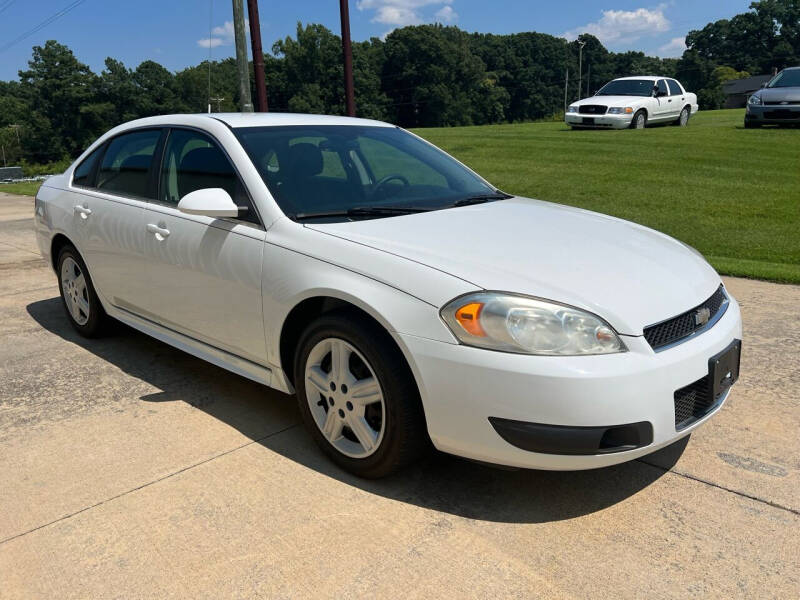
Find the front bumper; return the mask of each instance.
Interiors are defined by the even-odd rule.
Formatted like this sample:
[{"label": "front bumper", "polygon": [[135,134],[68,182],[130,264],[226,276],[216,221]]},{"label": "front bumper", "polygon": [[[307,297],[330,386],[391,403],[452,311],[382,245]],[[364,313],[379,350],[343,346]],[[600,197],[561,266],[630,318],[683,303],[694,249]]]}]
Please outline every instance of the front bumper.
[{"label": "front bumper", "polygon": [[[412,336],[400,335],[412,361],[412,366],[420,386],[430,437],[439,450],[479,461],[517,467],[557,470],[589,469],[620,463],[650,453],[683,437],[710,418],[723,405],[727,395],[705,416],[680,431],[676,430],[674,392],[708,375],[708,360],[741,336],[741,318],[738,304],[732,297],[727,312],[710,330],[666,351],[654,353],[643,337],[622,336],[629,352],[604,356],[558,357],[516,355],[439,342]],[[618,427],[623,436],[630,435],[630,425],[638,427],[639,437],[630,439],[632,449],[592,454],[556,454],[525,449],[511,443],[500,434],[496,425],[498,421],[560,426],[566,428],[586,428],[587,432]]]},{"label": "front bumper", "polygon": [[758,124],[800,124],[800,105],[796,104],[792,105],[748,105],[746,109],[745,121],[749,123]]},{"label": "front bumper", "polygon": [[[588,127],[602,129],[623,129],[629,127],[633,118],[633,114],[609,114],[594,116],[594,115],[574,113],[567,113],[565,117],[565,121],[567,125],[581,127]],[[590,118],[594,123],[585,121]]]}]

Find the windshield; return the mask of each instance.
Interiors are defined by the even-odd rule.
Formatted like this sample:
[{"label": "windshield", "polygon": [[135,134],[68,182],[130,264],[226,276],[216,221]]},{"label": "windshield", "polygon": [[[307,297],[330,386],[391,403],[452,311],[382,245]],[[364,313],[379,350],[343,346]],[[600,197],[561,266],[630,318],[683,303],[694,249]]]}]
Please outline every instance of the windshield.
[{"label": "windshield", "polygon": [[654,82],[651,80],[640,80],[615,80],[610,82],[601,88],[596,94],[600,96],[613,96],[617,95],[628,96],[638,96],[647,97],[651,96],[654,88]]},{"label": "windshield", "polygon": [[770,88],[800,87],[800,69],[794,69],[792,70],[785,70],[778,74],[766,87]]},{"label": "windshield", "polygon": [[357,126],[334,126],[287,126],[242,128],[234,130],[281,209],[290,217],[348,218],[354,215],[377,217],[444,208],[496,195],[498,191],[446,154],[411,134],[395,127]]}]

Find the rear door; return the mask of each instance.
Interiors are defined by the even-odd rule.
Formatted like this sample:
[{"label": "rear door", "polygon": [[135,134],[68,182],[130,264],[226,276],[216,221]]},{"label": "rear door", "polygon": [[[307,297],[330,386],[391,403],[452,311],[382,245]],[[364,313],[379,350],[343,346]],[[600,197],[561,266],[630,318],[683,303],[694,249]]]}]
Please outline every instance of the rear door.
[{"label": "rear door", "polygon": [[[261,291],[261,272],[265,230],[243,184],[230,160],[219,144],[206,133],[194,129],[172,128],[165,142],[157,199],[148,205],[142,230],[146,232],[145,250],[150,293],[145,305],[151,319],[168,328],[256,363],[265,364],[266,356]],[[247,207],[247,212],[238,219],[208,217],[181,213],[176,206],[181,198],[193,190],[223,187],[238,205]]]},{"label": "rear door", "polygon": [[686,96],[682,88],[678,82],[669,78],[667,81],[670,93],[670,114],[676,119],[678,118],[682,109],[686,104]]},{"label": "rear door", "polygon": [[148,199],[155,197],[156,183],[156,158],[163,131],[159,128],[131,130],[112,138],[99,150],[96,163],[91,170],[76,168],[72,183],[72,189],[76,200],[74,209],[81,228],[81,250],[94,284],[105,300],[116,306],[134,312],[140,312],[149,290],[145,277],[144,254],[144,212]]}]

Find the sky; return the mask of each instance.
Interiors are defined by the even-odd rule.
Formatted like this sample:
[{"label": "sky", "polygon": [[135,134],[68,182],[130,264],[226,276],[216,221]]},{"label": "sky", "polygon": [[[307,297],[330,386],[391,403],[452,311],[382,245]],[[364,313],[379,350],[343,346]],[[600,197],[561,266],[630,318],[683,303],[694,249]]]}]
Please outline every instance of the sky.
[{"label": "sky", "polygon": [[[105,58],[110,55],[133,68],[146,59],[153,60],[174,71],[199,63],[208,58],[219,59],[234,55],[232,32],[232,4],[230,0],[24,0],[0,0],[0,80],[17,79],[18,70],[26,68],[33,46],[52,38],[70,47],[78,58],[100,74]],[[663,57],[678,57],[683,51],[683,39],[688,31],[747,10],[751,0],[671,0],[655,4],[640,0],[572,0],[558,3],[550,0],[350,0],[351,31],[354,41],[385,36],[395,28],[413,24],[437,22],[456,25],[464,30],[500,34],[535,31],[573,39],[582,32],[592,33],[613,51],[636,50]],[[261,0],[259,4],[263,47],[268,52],[274,41],[294,34],[297,22],[322,24],[338,34],[340,29],[338,0]]]}]

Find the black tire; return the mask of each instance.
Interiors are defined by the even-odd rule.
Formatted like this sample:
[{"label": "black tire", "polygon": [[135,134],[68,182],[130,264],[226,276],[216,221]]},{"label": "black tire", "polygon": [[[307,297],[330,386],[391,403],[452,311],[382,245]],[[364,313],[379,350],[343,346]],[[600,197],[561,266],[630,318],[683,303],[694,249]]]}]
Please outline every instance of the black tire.
[{"label": "black tire", "polygon": [[[324,315],[310,324],[300,338],[295,358],[294,379],[299,409],[307,430],[324,453],[340,467],[360,477],[375,478],[388,476],[422,456],[430,447],[421,400],[411,371],[401,353],[387,333],[374,323],[351,311],[338,311]],[[319,343],[330,338],[343,340],[356,349],[369,363],[381,387],[384,401],[383,421],[384,425],[383,436],[373,453],[362,458],[354,458],[342,453],[323,435],[312,414],[307,397],[305,381],[305,367],[313,348]]]},{"label": "black tire", "polygon": [[[633,129],[642,129],[646,128],[648,119],[647,118],[647,114],[645,110],[638,110],[634,115],[631,121],[630,128]],[[643,119],[641,127],[638,124],[640,118]]]},{"label": "black tire", "polygon": [[691,117],[691,109],[687,106],[682,109],[680,114],[678,118],[674,123],[675,126],[683,127],[687,126],[689,121]]},{"label": "black tire", "polygon": [[[82,336],[88,338],[101,337],[106,331],[110,320],[104,310],[95,290],[85,263],[79,253],[73,246],[68,244],[60,250],[57,261],[57,277],[63,305],[68,318],[74,329]],[[64,264],[68,259],[72,260],[83,275],[85,282],[85,289],[81,295],[88,304],[88,318],[82,323],[75,318],[69,308],[62,275],[64,271]]]}]

